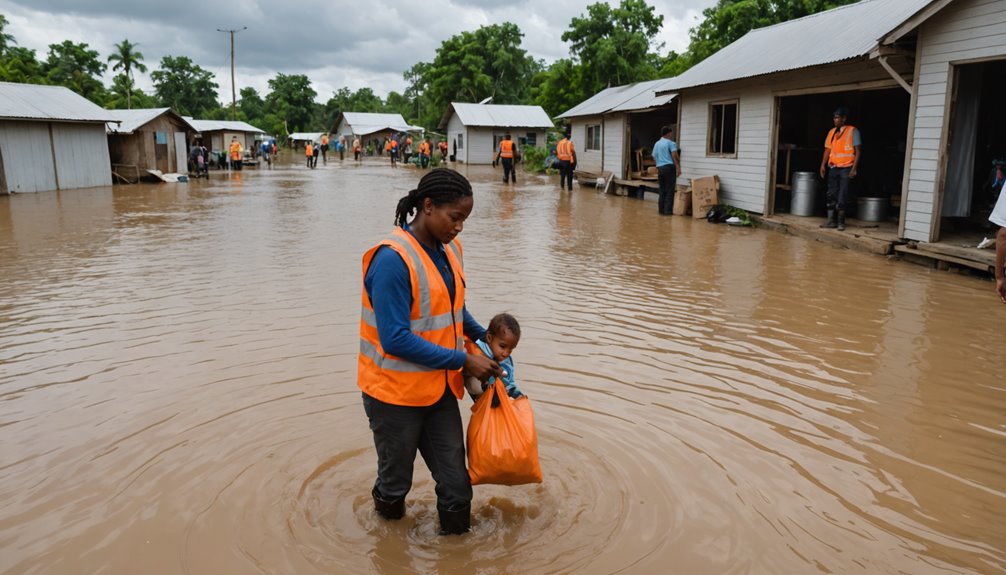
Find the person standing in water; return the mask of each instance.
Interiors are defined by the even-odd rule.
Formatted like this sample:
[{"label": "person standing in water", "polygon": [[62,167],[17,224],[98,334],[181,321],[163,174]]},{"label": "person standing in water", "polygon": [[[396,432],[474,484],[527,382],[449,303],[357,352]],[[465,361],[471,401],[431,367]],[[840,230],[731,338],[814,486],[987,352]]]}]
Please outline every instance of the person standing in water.
[{"label": "person standing in water", "polygon": [[466,284],[459,236],[473,207],[472,187],[466,178],[455,171],[441,167],[426,173],[412,191],[398,201],[393,231],[364,254],[358,382],[377,453],[377,476],[371,492],[376,512],[387,520],[401,519],[405,512],[405,499],[412,486],[414,461],[418,450],[436,482],[437,507],[441,534],[462,534],[470,529],[472,490],[466,466],[464,431],[458,403],[465,393],[463,372],[483,380],[503,376],[499,364],[481,353],[466,354],[463,335],[474,341],[485,337],[485,330],[465,308]]}]

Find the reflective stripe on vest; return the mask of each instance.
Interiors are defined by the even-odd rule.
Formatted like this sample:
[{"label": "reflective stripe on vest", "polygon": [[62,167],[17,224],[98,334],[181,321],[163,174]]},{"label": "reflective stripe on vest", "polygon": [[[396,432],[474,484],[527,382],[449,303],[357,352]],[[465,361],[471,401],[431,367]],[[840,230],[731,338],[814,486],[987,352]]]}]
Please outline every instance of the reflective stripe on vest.
[{"label": "reflective stripe on vest", "polygon": [[[457,350],[464,350],[463,328],[465,291],[461,245],[456,241],[446,245],[445,253],[453,272],[455,284],[455,297],[452,304],[447,287],[433,261],[414,237],[403,229],[397,228],[392,234],[366,253],[363,259],[363,274],[364,278],[376,252],[382,245],[392,249],[402,258],[409,270],[412,291],[410,315],[410,331],[433,344]],[[443,396],[445,383],[459,399],[463,396],[463,381],[460,370],[436,369],[388,354],[381,348],[377,325],[377,316],[363,286],[360,328],[360,350],[358,358],[358,384],[363,392],[383,402],[397,405],[416,406],[432,405]]]},{"label": "reflective stripe on vest", "polygon": [[500,158],[514,158],[513,149],[513,144],[512,140],[503,140],[500,144]]},{"label": "reflective stripe on vest", "polygon": [[845,125],[842,132],[835,140],[835,133],[838,128],[832,128],[828,134],[828,142],[831,149],[829,157],[829,165],[835,167],[848,167],[853,165],[855,157],[855,149],[853,145],[853,134],[855,130],[854,126]]},{"label": "reflective stripe on vest", "polygon": [[573,149],[572,142],[566,138],[558,142],[556,150],[557,156],[560,161],[572,161]]}]

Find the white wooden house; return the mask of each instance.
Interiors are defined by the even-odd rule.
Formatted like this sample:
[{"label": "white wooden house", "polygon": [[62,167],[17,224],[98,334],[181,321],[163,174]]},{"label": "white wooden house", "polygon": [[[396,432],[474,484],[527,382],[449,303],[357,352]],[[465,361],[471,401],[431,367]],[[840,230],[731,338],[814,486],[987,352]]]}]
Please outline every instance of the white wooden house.
[{"label": "white wooden house", "polygon": [[524,146],[544,146],[546,142],[546,132],[553,127],[553,123],[541,106],[480,104],[468,103],[452,103],[445,112],[439,125],[440,130],[445,130],[452,153],[459,162],[473,164],[492,164],[499,141],[508,133],[520,149]]},{"label": "white wooden house", "polygon": [[678,120],[675,93],[656,95],[668,81],[663,79],[607,88],[556,117],[569,121],[570,135],[577,153],[578,170],[595,173],[610,172],[617,178],[627,178],[630,171],[639,171],[634,151],[649,151],[660,136],[660,130],[663,125],[677,126]]},{"label": "white wooden house", "polygon": [[111,175],[108,143],[106,137],[105,122],[115,120],[107,111],[65,87],[45,86],[0,82],[0,193],[16,193],[72,189],[111,185]]},{"label": "white wooden house", "polygon": [[[980,219],[985,203],[977,183],[986,172],[983,161],[1006,153],[1002,136],[1006,115],[995,111],[994,97],[1001,102],[1006,56],[1006,3],[1002,0],[866,0],[751,32],[661,87],[661,94],[679,93],[680,123],[678,139],[685,179],[717,174],[721,181],[721,201],[758,213],[786,212],[792,172],[817,171],[833,110],[840,105],[849,109],[849,123],[860,129],[864,141],[857,195],[890,198],[892,213],[899,214],[899,236],[912,240],[937,241],[945,200],[951,186],[955,189],[952,215]],[[988,158],[960,152],[961,145],[983,151]],[[951,141],[953,122],[962,122],[956,133],[962,142]],[[947,171],[960,175],[948,184]],[[971,117],[961,120],[961,110]]]}]

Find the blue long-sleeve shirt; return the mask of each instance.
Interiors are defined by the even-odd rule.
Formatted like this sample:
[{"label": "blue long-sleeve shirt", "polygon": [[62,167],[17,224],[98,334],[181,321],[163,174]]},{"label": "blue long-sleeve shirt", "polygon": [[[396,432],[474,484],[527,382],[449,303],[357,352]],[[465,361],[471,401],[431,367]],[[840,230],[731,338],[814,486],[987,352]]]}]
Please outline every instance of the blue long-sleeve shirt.
[{"label": "blue long-sleeve shirt", "polygon": [[[418,364],[437,369],[460,369],[464,364],[467,354],[462,350],[456,350],[431,343],[410,330],[410,315],[412,303],[412,290],[408,266],[398,253],[383,245],[374,255],[364,280],[364,287],[374,309],[380,343],[385,352]],[[441,273],[452,300],[456,293],[453,273],[443,245],[438,243],[435,250],[420,243]],[[473,340],[484,338],[485,330],[464,307],[463,333]],[[412,233],[406,225],[405,230]]]}]

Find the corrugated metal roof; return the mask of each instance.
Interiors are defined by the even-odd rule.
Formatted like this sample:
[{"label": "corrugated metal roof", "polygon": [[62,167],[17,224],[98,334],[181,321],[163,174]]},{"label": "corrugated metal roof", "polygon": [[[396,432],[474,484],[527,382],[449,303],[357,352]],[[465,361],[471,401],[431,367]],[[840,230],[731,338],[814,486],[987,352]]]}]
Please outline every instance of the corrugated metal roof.
[{"label": "corrugated metal roof", "polygon": [[297,141],[311,141],[313,142],[320,141],[322,136],[326,133],[322,132],[311,133],[301,132],[297,132],[289,134],[289,139]]},{"label": "corrugated metal roof", "polygon": [[[106,111],[114,117],[119,123],[110,122],[106,124],[106,132],[112,134],[131,134],[141,127],[157,118],[163,114],[168,113],[174,114],[171,108],[155,108],[151,109],[111,110]],[[188,125],[188,122],[180,116],[176,116]]]},{"label": "corrugated metal roof", "polygon": [[623,112],[644,110],[665,105],[674,99],[675,94],[668,94],[660,96],[655,95],[669,79],[660,79],[608,88],[556,117],[565,118],[600,115],[615,111]]},{"label": "corrugated metal roof", "polygon": [[[411,131],[423,131],[423,127],[410,125],[405,121],[401,114],[393,113],[375,113],[343,112],[342,117],[350,127],[353,134],[366,135],[389,129],[402,132]],[[337,118],[335,128],[338,128],[339,120]]]},{"label": "corrugated metal roof", "polygon": [[554,124],[541,106],[527,105],[505,105],[466,103],[452,103],[440,125],[445,126],[452,110],[459,118],[462,123],[468,126],[510,128],[553,128]]},{"label": "corrugated metal roof", "polygon": [[65,87],[0,82],[0,118],[15,119],[97,122],[103,122],[115,119],[108,111]]},{"label": "corrugated metal roof", "polygon": [[933,0],[862,0],[856,3],[752,31],[677,77],[669,79],[662,88],[664,92],[821,65],[862,57],[869,54],[884,36],[931,3]]},{"label": "corrugated metal roof", "polygon": [[182,116],[197,132],[222,131],[241,132],[264,133],[264,131],[242,121],[204,120],[199,120]]}]

